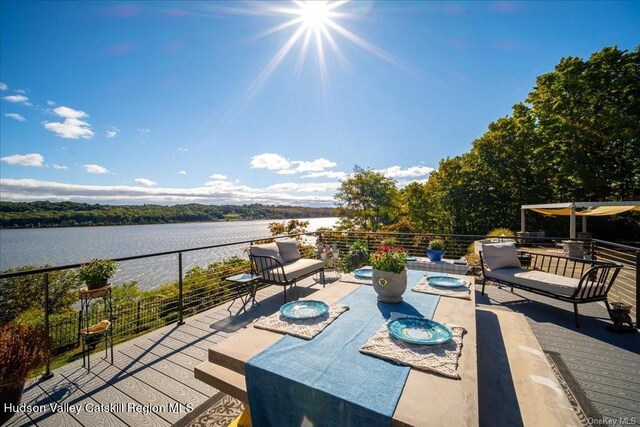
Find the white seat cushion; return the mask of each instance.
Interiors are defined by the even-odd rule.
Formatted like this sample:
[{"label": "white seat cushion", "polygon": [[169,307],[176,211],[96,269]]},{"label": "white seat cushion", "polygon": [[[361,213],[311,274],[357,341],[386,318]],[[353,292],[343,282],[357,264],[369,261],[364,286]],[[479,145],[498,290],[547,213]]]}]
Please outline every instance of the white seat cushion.
[{"label": "white seat cushion", "polygon": [[[323,267],[323,262],[319,260],[301,258],[296,261],[286,264],[283,267],[287,280],[291,281],[320,269]],[[284,278],[280,277],[282,271],[278,268],[273,268],[264,272],[263,276],[269,280],[284,280]]]},{"label": "white seat cushion", "polygon": [[482,244],[482,256],[484,261],[490,270],[495,270],[505,268],[518,268],[522,267],[518,258],[515,243],[511,242],[505,242],[503,243],[496,243]]},{"label": "white seat cushion", "polygon": [[487,279],[493,278],[502,280],[507,282],[511,282],[535,289],[544,291],[563,296],[572,296],[579,285],[579,279],[570,278],[537,270],[526,270],[518,268],[504,268],[495,270],[486,271],[485,275]]},{"label": "white seat cushion", "polygon": [[301,257],[298,247],[296,239],[286,239],[288,240],[277,241],[276,243],[279,249],[280,254],[285,264],[300,259]]}]

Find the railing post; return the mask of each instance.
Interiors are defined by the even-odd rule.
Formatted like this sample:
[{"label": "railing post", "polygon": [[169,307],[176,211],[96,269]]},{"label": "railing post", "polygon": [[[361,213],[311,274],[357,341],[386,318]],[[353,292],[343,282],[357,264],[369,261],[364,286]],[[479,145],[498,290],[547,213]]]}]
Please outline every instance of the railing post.
[{"label": "railing post", "polygon": [[142,301],[138,300],[137,305],[137,310],[136,329],[136,333],[139,333],[140,329],[140,324],[141,318],[140,320],[141,306],[141,302]]},{"label": "railing post", "polygon": [[178,259],[179,279],[178,283],[179,289],[178,303],[179,317],[177,324],[181,325],[185,323],[183,319],[183,271],[182,252],[178,252]]},{"label": "railing post", "polygon": [[49,272],[43,274],[44,298],[44,325],[47,343],[47,348],[46,369],[41,378],[42,381],[47,380],[53,377],[50,368],[50,356],[51,348],[49,316],[50,309],[49,304]]},{"label": "railing post", "polygon": [[640,305],[640,251],[636,251],[636,261],[635,265],[636,287],[635,291],[636,295],[636,328],[640,328],[640,309],[639,311]]}]

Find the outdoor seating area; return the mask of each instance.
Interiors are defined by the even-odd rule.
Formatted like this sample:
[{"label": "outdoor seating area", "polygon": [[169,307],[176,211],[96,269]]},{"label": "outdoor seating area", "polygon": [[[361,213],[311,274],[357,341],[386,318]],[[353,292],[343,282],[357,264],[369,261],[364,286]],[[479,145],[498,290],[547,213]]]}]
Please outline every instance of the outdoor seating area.
[{"label": "outdoor seating area", "polygon": [[[470,299],[440,297],[432,316],[434,320],[466,328],[457,370],[460,380],[410,367],[394,410],[389,414],[395,425],[424,425],[424,418],[441,420],[448,425],[513,425],[512,420],[528,426],[544,419],[548,426],[563,420],[563,425],[580,425],[584,407],[590,402],[589,413],[610,416],[637,416],[640,394],[625,386],[640,381],[640,349],[635,338],[606,331],[604,327],[610,323],[605,308],[595,303],[586,306],[582,327],[578,330],[571,327],[568,304],[554,299],[551,304],[538,300],[538,295],[520,291],[512,292],[488,285],[484,296],[472,284],[473,276],[462,277],[471,284]],[[229,420],[240,414],[247,397],[244,366],[252,356],[280,340],[283,334],[251,326],[259,317],[267,318],[278,311],[282,303],[280,286],[268,286],[257,291],[256,299],[261,303],[243,311],[240,299],[234,303],[231,316],[225,304],[186,319],[183,325],[171,325],[114,347],[114,364],[95,356],[90,373],[77,362],[55,370],[53,379],[46,381],[32,380],[25,388],[23,403],[43,405],[51,403],[81,405],[109,402],[143,406],[180,404],[181,411],[158,414],[126,413],[77,414],[47,410],[37,414],[15,416],[7,425],[94,425],[96,415],[120,425],[139,425],[143,422],[159,425],[217,425],[214,421]],[[352,294],[347,302],[354,314],[362,304],[376,301],[369,286],[337,281],[319,289],[313,277],[298,282],[291,292],[291,298],[321,300],[333,305]],[[564,375],[569,372],[572,389],[568,388],[545,357],[549,351],[565,360]],[[431,296],[408,290],[401,311],[414,307],[425,314],[416,300]],[[382,359],[357,352],[357,357],[370,359],[377,364],[399,367]],[[613,399],[602,391],[602,382],[610,390],[626,391]],[[322,347],[321,335],[331,332],[329,327],[314,339]],[[582,403],[577,404],[571,392],[577,390]],[[349,320],[343,313],[333,325],[338,330],[340,318]],[[382,323],[389,311],[378,311]],[[607,354],[606,358],[593,357],[593,354]],[[415,272],[414,281],[425,273]],[[385,391],[381,399],[388,399],[389,390]],[[195,409],[189,413],[186,404]],[[566,411],[573,406],[576,412]]]},{"label": "outdoor seating area", "polygon": [[622,265],[611,262],[602,262],[520,251],[520,257],[526,256],[530,259],[528,267],[523,269],[514,242],[483,244],[483,249],[480,253],[481,266],[483,272],[482,295],[487,281],[491,281],[512,287],[516,287],[553,298],[572,303],[574,307],[575,323],[579,326],[578,305],[591,302],[603,301],[610,311],[607,295],[620,271]]},{"label": "outdoor seating area", "polygon": [[298,281],[316,274],[320,274],[320,282],[324,284],[325,280],[324,275],[324,265],[322,261],[315,259],[302,258],[295,239],[289,239],[285,240],[278,240],[272,243],[251,245],[250,249],[251,273],[262,277],[262,282],[283,287],[283,292],[284,302],[287,303],[287,287],[295,286]]}]

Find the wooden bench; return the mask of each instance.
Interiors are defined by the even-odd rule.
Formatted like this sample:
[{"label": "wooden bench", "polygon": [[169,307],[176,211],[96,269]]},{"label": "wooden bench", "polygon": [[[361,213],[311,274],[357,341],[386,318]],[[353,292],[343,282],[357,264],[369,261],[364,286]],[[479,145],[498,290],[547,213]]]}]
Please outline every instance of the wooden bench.
[{"label": "wooden bench", "polygon": [[502,309],[476,308],[477,332],[479,416],[481,426],[578,426],[582,425],[547,360],[525,317],[521,314]]}]

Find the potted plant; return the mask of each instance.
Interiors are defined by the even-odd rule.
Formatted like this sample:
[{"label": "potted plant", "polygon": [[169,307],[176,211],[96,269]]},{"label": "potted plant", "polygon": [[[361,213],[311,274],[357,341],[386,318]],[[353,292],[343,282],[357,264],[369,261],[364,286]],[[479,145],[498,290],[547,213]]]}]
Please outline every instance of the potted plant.
[{"label": "potted plant", "polygon": [[432,239],[429,243],[426,253],[430,261],[435,262],[441,261],[444,255],[445,251],[445,245],[443,240],[439,239]]},{"label": "potted plant", "polygon": [[0,415],[0,425],[2,425],[15,414],[15,406],[19,405],[25,383],[31,372],[41,366],[46,360],[48,339],[40,328],[15,324],[5,324],[0,327],[0,370],[0,404],[4,410]]},{"label": "potted plant", "polygon": [[94,259],[92,261],[86,264],[82,265],[79,271],[79,278],[85,282],[89,290],[97,289],[106,286],[109,278],[113,276],[117,270],[117,264],[114,260]]},{"label": "potted plant", "polygon": [[373,268],[372,277],[373,285],[374,289],[378,295],[377,299],[382,302],[389,303],[398,303],[402,301],[402,296],[406,289],[407,283],[407,272],[405,264],[406,252],[403,247],[384,246],[370,256],[370,262]]},{"label": "potted plant", "polygon": [[360,268],[366,264],[369,259],[369,252],[366,244],[358,240],[352,243],[347,254],[345,258],[345,263],[346,271],[352,271],[356,269]]}]

